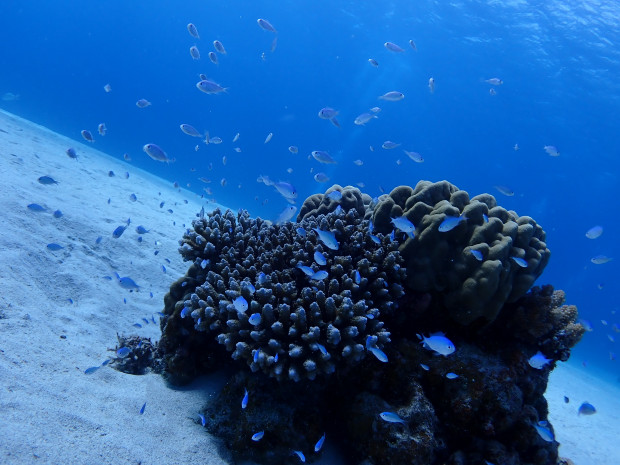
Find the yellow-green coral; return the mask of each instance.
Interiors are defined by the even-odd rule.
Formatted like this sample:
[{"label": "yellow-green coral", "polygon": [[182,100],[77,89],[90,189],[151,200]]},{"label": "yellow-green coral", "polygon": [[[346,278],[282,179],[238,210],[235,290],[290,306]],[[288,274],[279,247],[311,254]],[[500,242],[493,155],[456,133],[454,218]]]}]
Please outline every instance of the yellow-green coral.
[{"label": "yellow-green coral", "polygon": [[[396,187],[389,195],[382,196],[374,209],[373,220],[377,231],[388,235],[393,229],[392,218],[404,216],[416,226],[415,237],[403,237],[399,248],[407,268],[406,286],[413,291],[435,293],[454,320],[462,324],[488,324],[494,320],[504,303],[514,301],[525,294],[546,266],[550,253],[545,243],[545,232],[531,217],[519,217],[516,213],[498,206],[493,196],[485,194],[470,198],[468,194],[446,181],[436,182],[420,181],[414,189],[407,186]],[[448,232],[441,232],[438,228],[447,217],[466,217]],[[520,259],[526,260],[526,268],[519,265]]]}]

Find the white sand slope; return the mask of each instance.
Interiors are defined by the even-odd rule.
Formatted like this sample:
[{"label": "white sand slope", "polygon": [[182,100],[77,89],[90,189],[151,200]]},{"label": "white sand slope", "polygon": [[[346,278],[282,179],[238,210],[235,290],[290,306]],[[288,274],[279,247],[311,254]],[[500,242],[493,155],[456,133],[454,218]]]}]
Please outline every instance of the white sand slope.
[{"label": "white sand slope", "polygon": [[[545,396],[549,405],[549,419],[555,430],[556,438],[560,443],[560,455],[571,459],[577,465],[620,465],[620,386],[611,384],[570,363],[560,363],[552,373]],[[590,416],[578,415],[578,407],[586,401],[595,406],[598,412]],[[564,396],[568,397],[570,403],[565,403]]]},{"label": "white sand slope", "polygon": [[[185,389],[170,389],[158,375],[130,376],[106,367],[86,376],[84,369],[99,364],[110,356],[116,340],[116,331],[159,339],[159,325],[143,322],[163,309],[163,297],[172,282],[184,274],[187,268],[177,251],[178,240],[202,205],[200,199],[187,191],[180,192],[156,177],[22,119],[0,112],[0,286],[0,464],[208,464],[231,463],[228,453],[196,423],[198,410],[225,381],[216,375],[199,380]],[[617,393],[611,399],[600,383],[564,366],[551,376],[548,394],[552,420],[564,455],[572,458],[577,465],[620,464],[620,451],[613,439],[620,437]],[[136,281],[142,289],[132,294],[104,276],[114,276],[115,271]],[[600,411],[592,417],[577,417],[576,409],[582,400],[590,400]],[[342,463],[328,440],[321,463]],[[120,238],[114,239],[111,232],[131,217],[131,224]],[[54,177],[59,185],[42,185],[36,180],[45,174]],[[136,225],[151,229],[141,244],[137,240]],[[71,160],[64,151],[72,145],[78,150],[79,161]],[[35,202],[49,209],[44,212],[31,212],[26,205]],[[45,247],[52,242],[65,247],[55,253]],[[564,394],[572,398],[569,406],[562,404]],[[54,219],[52,212],[59,208],[64,215]],[[145,401],[147,405],[143,416],[138,413]],[[137,202],[128,200],[131,193],[136,193]],[[104,237],[99,245],[95,243],[97,236]]]},{"label": "white sand slope", "polygon": [[[217,383],[204,381],[184,390],[170,390],[158,375],[130,376],[107,367],[85,376],[84,369],[100,364],[109,357],[116,341],[116,331],[159,339],[159,326],[142,322],[163,309],[163,297],[171,282],[184,274],[187,268],[177,251],[179,237],[202,205],[198,196],[175,189],[170,184],[88,147],[5,113],[0,113],[0,197],[2,217],[0,244],[0,464],[62,463],[81,464],[153,464],[226,463],[216,451],[216,442],[194,422],[197,411],[217,388]],[[114,276],[114,271],[134,279],[143,289],[131,293],[103,276]],[[120,238],[114,239],[111,232],[131,217],[131,224]],[[41,185],[36,179],[46,174],[60,182],[56,185]],[[136,225],[150,229],[141,244],[137,240]],[[32,201],[48,208],[47,212],[33,212],[26,208]],[[70,159],[64,151],[71,146],[77,148],[79,160]],[[52,241],[66,247],[53,253],[45,246]],[[54,219],[52,212],[59,208],[64,215]],[[128,200],[131,193],[136,193],[137,202]],[[144,325],[140,330],[132,326],[136,321]],[[138,412],[147,401],[143,416]],[[110,169],[116,173],[115,177],[107,176]],[[97,236],[104,237],[96,246]]]}]

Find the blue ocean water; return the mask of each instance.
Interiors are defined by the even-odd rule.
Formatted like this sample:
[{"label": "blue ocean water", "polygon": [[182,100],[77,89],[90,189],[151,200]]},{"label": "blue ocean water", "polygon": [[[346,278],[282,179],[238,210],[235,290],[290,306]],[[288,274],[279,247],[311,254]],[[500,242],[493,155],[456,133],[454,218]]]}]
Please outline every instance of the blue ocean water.
[{"label": "blue ocean water", "polygon": [[[617,239],[620,226],[614,200],[619,184],[617,124],[620,116],[619,48],[620,4],[612,1],[385,1],[377,2],[308,0],[285,2],[257,0],[240,1],[132,2],[112,0],[106,2],[6,0],[0,15],[0,107],[82,142],[79,131],[89,129],[95,136],[94,147],[121,159],[128,152],[132,164],[233,208],[246,208],[253,215],[274,220],[288,203],[274,188],[257,182],[259,174],[293,184],[298,192],[298,206],[306,196],[323,191],[333,183],[356,185],[373,197],[402,184],[414,185],[420,180],[448,180],[473,195],[489,191],[502,206],[533,218],[544,227],[553,258],[539,281],[566,290],[567,303],[575,304],[594,328],[573,351],[573,360],[616,380],[618,374],[614,324],[620,324],[616,295],[620,250]],[[224,94],[206,95],[195,87],[201,72],[228,89]],[[207,144],[180,131],[181,122],[223,139],[222,144]],[[157,143],[176,162],[167,164],[154,161],[141,150],[146,143]],[[353,124],[355,117],[377,105],[382,110],[365,127]],[[311,150],[327,150],[338,162],[325,166],[309,157]],[[324,106],[337,109],[340,128],[317,116]],[[228,51],[214,65],[207,56],[219,39]],[[397,103],[377,99],[388,91],[401,91],[406,97]],[[266,18],[277,30],[277,35],[258,27],[257,18]],[[584,233],[595,225],[603,226],[603,235],[589,240]],[[412,162],[401,149],[421,153],[424,163]],[[397,54],[384,48],[386,40],[400,45],[405,51]],[[602,254],[615,260],[597,266],[590,258]],[[201,39],[191,37],[185,26],[195,23]],[[390,150],[380,148],[386,139],[403,145]],[[330,180],[323,184],[314,181],[316,172],[324,172]],[[195,44],[203,55],[194,61],[188,49]],[[542,147],[557,146],[559,157],[550,157]],[[104,137],[97,135],[97,124],[105,123],[109,131]],[[134,103],[143,97],[153,104],[140,110]],[[505,186],[514,191],[513,197],[500,193],[495,186]],[[504,84],[495,86],[484,81],[498,77]],[[428,88],[431,76],[435,83],[434,93]],[[291,144],[299,148],[297,155],[289,152]],[[213,181],[204,185],[199,176]]]}]

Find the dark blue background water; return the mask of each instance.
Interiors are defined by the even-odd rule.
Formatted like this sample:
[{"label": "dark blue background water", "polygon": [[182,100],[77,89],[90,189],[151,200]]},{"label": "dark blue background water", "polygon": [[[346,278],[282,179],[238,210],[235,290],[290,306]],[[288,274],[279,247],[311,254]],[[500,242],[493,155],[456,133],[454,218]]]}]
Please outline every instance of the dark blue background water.
[{"label": "dark blue background water", "polygon": [[[617,378],[618,364],[609,357],[618,350],[608,336],[620,338],[611,325],[620,322],[617,299],[620,255],[618,209],[620,90],[619,80],[620,6],[614,2],[576,1],[371,1],[300,0],[296,1],[140,1],[112,0],[104,2],[7,0],[2,3],[0,18],[0,93],[20,94],[19,101],[0,101],[1,107],[80,141],[80,131],[87,128],[96,135],[95,147],[120,158],[127,151],[134,164],[204,195],[203,186],[213,190],[207,197],[234,208],[244,207],[257,216],[274,219],[288,203],[271,187],[255,182],[260,174],[295,184],[300,200],[333,184],[364,184],[363,191],[375,196],[402,184],[415,185],[419,179],[448,180],[474,195],[490,191],[504,207],[535,218],[545,228],[552,258],[540,281],[566,290],[567,298],[595,328],[574,351],[573,360]],[[180,132],[181,122],[224,139],[221,145],[207,145]],[[206,95],[194,87],[201,72],[229,89],[225,95]],[[157,143],[177,162],[167,165],[152,160],[140,150],[145,143]],[[339,163],[325,166],[307,158],[312,150],[328,150]],[[364,127],[353,125],[354,117],[378,105],[383,110]],[[325,106],[339,110],[340,130],[316,114]],[[215,66],[206,56],[217,38],[228,50]],[[270,53],[274,34],[257,27],[256,18],[266,18],[277,28],[278,47]],[[394,89],[406,94],[401,102],[384,102],[376,97]],[[603,236],[592,241],[584,233],[597,223],[604,227]],[[492,96],[483,80],[496,77],[505,81]],[[421,152],[425,163],[413,163],[400,149]],[[600,253],[617,259],[602,265],[591,264],[590,259]],[[396,42],[407,51],[397,54],[383,48],[386,41]],[[197,25],[201,38],[195,41],[186,30],[188,21]],[[327,184],[317,184],[312,175],[321,170],[331,178]],[[542,148],[546,145],[556,145],[562,155],[550,158]],[[508,186],[516,193],[511,198],[496,191],[496,184]],[[393,151],[380,148],[385,139],[403,144]],[[196,44],[203,58],[192,61],[188,48]],[[97,125],[105,121],[109,131],[104,138],[96,134]],[[134,103],[144,97],[153,105],[141,110]],[[427,88],[430,76],[437,81],[434,94]],[[197,179],[201,176],[214,180],[208,187]],[[289,145],[299,146],[299,154],[288,153]],[[380,62],[376,69],[367,62],[370,57]],[[408,44],[409,38],[417,43],[417,53]],[[242,135],[236,144],[231,140],[238,131]],[[270,143],[263,143],[269,132],[274,134]],[[111,93],[102,89],[109,82]]]}]

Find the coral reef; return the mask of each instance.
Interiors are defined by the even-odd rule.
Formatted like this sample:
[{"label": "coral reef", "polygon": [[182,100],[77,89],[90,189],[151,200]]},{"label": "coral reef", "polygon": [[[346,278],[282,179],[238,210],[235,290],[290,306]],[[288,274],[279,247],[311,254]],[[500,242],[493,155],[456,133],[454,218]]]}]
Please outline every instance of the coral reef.
[{"label": "coral reef", "polygon": [[[558,463],[557,448],[543,395],[555,361],[566,360],[585,330],[578,324],[576,307],[564,305],[564,294],[547,286],[528,290],[549,259],[544,232],[533,220],[499,208],[491,195],[472,197],[448,183],[420,182],[416,188],[399,187],[375,203],[356,188],[335,186],[304,201],[297,222],[276,226],[243,212],[219,212],[199,216],[180,242],[180,252],[191,264],[186,275],[172,285],[166,298],[159,353],[170,379],[178,383],[224,366],[235,370],[223,390],[204,407],[205,426],[240,457],[271,464],[298,463],[302,452],[309,462],[322,453],[319,440],[325,432],[327,442],[339,444],[354,463],[420,465],[498,463],[510,465],[545,465]],[[392,234],[391,219],[404,216],[416,225],[414,237]],[[538,369],[527,362],[539,351],[551,361]],[[438,231],[446,217],[462,217],[449,231]],[[471,250],[480,251],[483,261],[472,255]],[[515,258],[527,261],[522,267]]]},{"label": "coral reef", "polygon": [[[542,272],[550,257],[550,251],[546,248],[544,231],[531,217],[520,217],[515,213],[498,206],[494,197],[488,194],[477,195],[470,200],[468,193],[445,181],[435,183],[420,181],[414,189],[407,186],[396,187],[390,194],[381,197],[373,212],[373,221],[377,231],[386,234],[393,230],[392,219],[404,216],[415,225],[415,235],[406,239],[399,248],[407,267],[407,288],[416,292],[428,292],[441,299],[446,310],[459,324],[480,326],[493,322],[505,302],[513,302],[525,294]],[[449,229],[442,231],[440,225],[448,218],[461,218]]]},{"label": "coral reef", "polygon": [[[165,313],[171,320],[164,329],[162,345],[170,347],[169,336],[176,340],[180,325],[192,338],[215,340],[231,353],[233,359],[244,361],[253,372],[260,371],[278,379],[314,379],[318,374],[332,374],[338,365],[354,364],[367,356],[366,345],[382,349],[389,341],[389,332],[385,329],[383,316],[394,310],[396,300],[404,294],[400,281],[404,276],[396,246],[386,240],[381,246],[369,238],[365,221],[360,218],[356,209],[340,210],[280,226],[274,226],[260,220],[251,219],[248,214],[216,211],[193,222],[193,229],[184,236],[180,250],[185,259],[194,262],[189,278],[173,286],[177,300],[167,298]],[[323,234],[335,234],[335,240],[340,241],[335,251],[334,245],[322,238]],[[316,253],[320,254],[321,266],[314,257]],[[169,360],[171,366],[179,365],[179,361]]]}]

